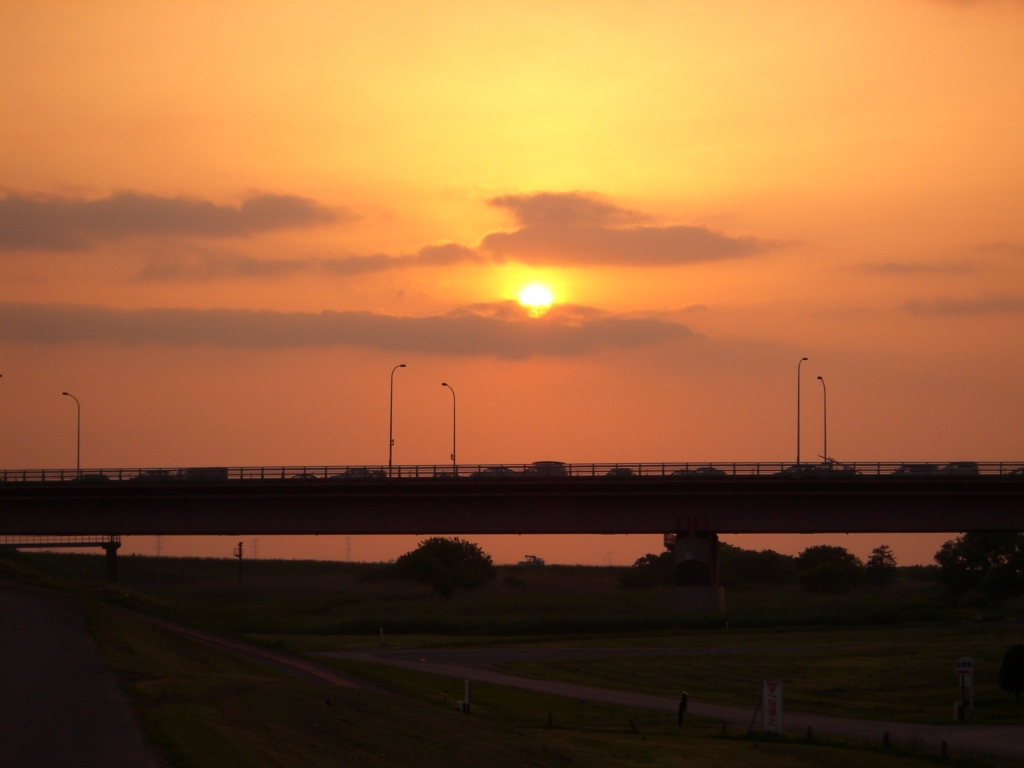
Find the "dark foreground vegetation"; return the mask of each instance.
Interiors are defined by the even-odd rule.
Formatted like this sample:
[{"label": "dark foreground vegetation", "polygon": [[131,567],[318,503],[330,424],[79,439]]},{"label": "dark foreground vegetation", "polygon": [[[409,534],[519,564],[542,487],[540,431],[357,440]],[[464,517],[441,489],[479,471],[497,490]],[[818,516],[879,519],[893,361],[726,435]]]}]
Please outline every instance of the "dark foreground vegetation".
[{"label": "dark foreground vegetation", "polygon": [[[922,753],[799,739],[770,742],[721,733],[721,724],[692,721],[680,732],[672,716],[478,685],[472,717],[456,714],[452,703],[461,697],[461,681],[354,662],[333,662],[377,687],[353,692],[295,680],[147,624],[122,609],[155,614],[294,653],[379,647],[382,627],[388,646],[686,646],[710,651],[687,656],[613,657],[509,665],[518,674],[676,696],[684,690],[699,698],[749,706],[756,703],[761,677],[784,679],[788,709],[859,718],[946,723],[959,692],[952,667],[957,656],[974,656],[978,673],[973,723],[1024,723],[1024,709],[1000,685],[1000,665],[1008,647],[1020,641],[1024,601],[953,596],[934,568],[893,568],[885,584],[862,580],[838,592],[806,591],[797,561],[782,579],[768,554],[736,551],[730,564],[741,578],[727,593],[727,614],[696,619],[671,612],[672,587],[660,581],[641,588],[622,586],[632,568],[493,566],[488,560],[468,582],[444,581],[438,590],[434,570],[382,564],[260,560],[243,562],[241,582],[234,561],[190,558],[121,557],[119,586],[104,585],[102,556],[40,553],[0,555],[0,575],[79,593],[107,662],[124,677],[148,732],[173,765],[704,765],[906,765],[934,759]],[[482,553],[462,547],[472,561]]]}]

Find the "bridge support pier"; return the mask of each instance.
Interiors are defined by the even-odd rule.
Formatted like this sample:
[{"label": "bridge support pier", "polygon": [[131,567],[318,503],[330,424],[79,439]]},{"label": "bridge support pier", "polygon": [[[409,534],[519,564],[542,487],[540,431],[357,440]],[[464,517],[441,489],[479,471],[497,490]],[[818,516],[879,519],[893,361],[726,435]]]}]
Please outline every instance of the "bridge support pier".
[{"label": "bridge support pier", "polygon": [[106,582],[114,584],[118,582],[117,573],[117,551],[121,545],[119,537],[111,537],[111,540],[103,544],[102,546],[106,554],[105,561],[106,567],[105,578]]},{"label": "bridge support pier", "polygon": [[720,613],[724,611],[724,587],[719,585],[719,572],[718,555],[719,543],[717,534],[709,531],[687,531],[675,534],[673,544],[675,564],[674,595],[675,610],[690,613]]}]

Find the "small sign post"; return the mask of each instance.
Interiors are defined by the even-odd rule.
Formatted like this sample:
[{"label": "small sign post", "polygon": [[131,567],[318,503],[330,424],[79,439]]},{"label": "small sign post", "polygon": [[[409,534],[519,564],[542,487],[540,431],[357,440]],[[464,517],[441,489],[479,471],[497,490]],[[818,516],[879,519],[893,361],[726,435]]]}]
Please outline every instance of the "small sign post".
[{"label": "small sign post", "polygon": [[[973,690],[974,662],[973,657],[961,657],[955,660],[955,674],[960,678],[961,688],[961,700],[958,720],[966,720],[969,709],[973,709]],[[970,705],[968,701],[967,689],[970,688]]]},{"label": "small sign post", "polygon": [[783,729],[782,719],[783,715],[783,684],[781,680],[771,680],[763,679],[762,684],[762,714],[763,732],[768,733],[782,733]]}]

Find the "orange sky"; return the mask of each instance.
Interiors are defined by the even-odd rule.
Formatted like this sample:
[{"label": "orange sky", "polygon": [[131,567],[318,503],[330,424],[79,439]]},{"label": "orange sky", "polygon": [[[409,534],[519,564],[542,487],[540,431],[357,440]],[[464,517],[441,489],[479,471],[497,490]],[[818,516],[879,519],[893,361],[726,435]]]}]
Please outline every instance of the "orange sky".
[{"label": "orange sky", "polygon": [[[59,3],[14,1],[0,11],[0,466],[67,466],[74,461],[72,390],[83,402],[83,464],[90,466],[386,462],[387,374],[396,362],[396,462],[446,461],[451,382],[459,394],[460,459],[468,462],[789,460],[794,456],[794,364],[805,354],[805,453],[820,452],[820,374],[829,385],[829,452],[840,460],[1024,460],[1024,45],[1024,3],[1014,0],[865,2],[403,3]],[[531,540],[531,552],[555,561],[625,563],[659,545],[652,537]],[[260,555],[345,557],[343,543],[266,540]],[[529,318],[508,304],[531,281],[549,286],[557,304],[544,318]],[[926,562],[943,537],[899,537],[903,562]],[[365,539],[352,546],[355,558],[394,557],[410,542]],[[162,550],[218,553],[229,546],[213,540],[166,542]],[[740,544],[798,551],[810,539],[743,537]],[[517,560],[526,541],[489,541],[498,560]],[[862,557],[878,541],[851,541]]]}]

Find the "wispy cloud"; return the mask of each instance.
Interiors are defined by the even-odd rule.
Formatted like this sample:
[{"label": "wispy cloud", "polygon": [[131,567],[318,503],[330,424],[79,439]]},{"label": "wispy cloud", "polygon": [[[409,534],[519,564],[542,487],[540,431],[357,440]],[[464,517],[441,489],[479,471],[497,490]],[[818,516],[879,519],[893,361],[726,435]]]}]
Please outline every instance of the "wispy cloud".
[{"label": "wispy cloud", "polygon": [[634,348],[653,343],[691,339],[698,336],[685,325],[663,318],[609,314],[594,308],[571,305],[556,305],[543,317],[533,318],[515,302],[470,305],[442,315],[407,317],[360,311],[310,313],[223,309],[201,310],[187,308],[126,310],[94,306],[0,303],[0,339],[22,342],[59,344],[96,341],[135,345],[209,345],[240,348],[279,348],[309,346],[341,345],[453,355],[487,355],[505,358],[525,358],[538,355],[561,356],[579,355],[610,348]]},{"label": "wispy cloud", "polygon": [[862,271],[875,274],[900,276],[905,275],[948,274],[966,274],[981,271],[983,267],[979,264],[968,262],[942,263],[916,262],[883,262],[879,263],[865,263],[858,265],[858,269]]},{"label": "wispy cloud", "polygon": [[221,278],[275,278],[304,273],[319,273],[328,275],[351,276],[376,273],[406,268],[446,266],[464,262],[480,262],[485,260],[473,249],[453,243],[426,245],[413,254],[393,256],[385,254],[355,255],[336,257],[312,257],[285,259],[260,259],[242,255],[202,254],[198,256],[166,255],[162,254],[151,257],[137,277],[144,281],[179,280],[205,280]]},{"label": "wispy cloud", "polygon": [[15,194],[0,198],[0,250],[72,251],[85,249],[98,242],[141,236],[163,235],[217,238],[246,236],[268,231],[313,226],[354,219],[355,215],[347,209],[331,209],[307,198],[289,195],[260,194],[249,197],[239,206],[222,205],[206,200],[182,197],[164,197],[128,191],[100,199],[88,200],[64,197],[32,197]]},{"label": "wispy cloud", "polygon": [[944,297],[929,300],[917,299],[906,302],[901,308],[915,315],[948,316],[992,314],[990,313],[1016,313],[1024,311],[1024,300],[1009,296],[992,296],[979,298],[959,299]]},{"label": "wispy cloud", "polygon": [[747,236],[730,236],[701,226],[648,224],[651,216],[617,206],[593,194],[545,192],[531,195],[505,195],[488,200],[490,205],[508,210],[521,226],[514,231],[490,233],[483,238],[479,246],[481,251],[497,261],[512,259],[529,264],[653,266],[715,261],[764,253],[780,246],[778,242]]}]

